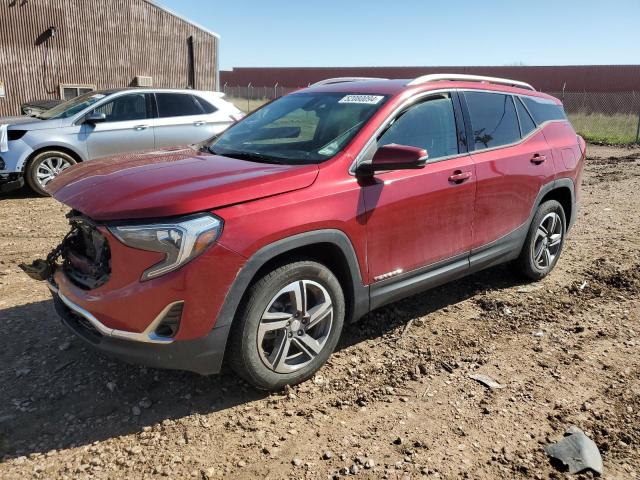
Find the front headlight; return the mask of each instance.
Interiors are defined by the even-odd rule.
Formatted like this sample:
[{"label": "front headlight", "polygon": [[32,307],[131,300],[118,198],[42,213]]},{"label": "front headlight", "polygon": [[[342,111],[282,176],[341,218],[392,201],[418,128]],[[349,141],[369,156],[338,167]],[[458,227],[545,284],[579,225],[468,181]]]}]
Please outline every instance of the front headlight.
[{"label": "front headlight", "polygon": [[222,220],[210,214],[204,214],[186,218],[180,221],[154,224],[113,226],[108,229],[117,239],[127,246],[144,250],[165,253],[165,259],[144,271],[141,278],[142,281],[157,277],[166,273],[176,270],[206,250],[220,235],[222,228]]},{"label": "front headlight", "polygon": [[8,141],[13,141],[18,140],[24,136],[27,132],[26,130],[9,130],[8,129],[7,134]]}]

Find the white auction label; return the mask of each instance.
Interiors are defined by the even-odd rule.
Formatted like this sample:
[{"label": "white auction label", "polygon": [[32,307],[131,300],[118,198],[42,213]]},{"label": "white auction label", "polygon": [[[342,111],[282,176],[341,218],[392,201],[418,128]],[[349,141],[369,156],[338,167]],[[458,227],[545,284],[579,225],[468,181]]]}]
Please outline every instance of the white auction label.
[{"label": "white auction label", "polygon": [[375,105],[379,103],[385,96],[371,95],[351,95],[347,95],[338,101],[341,103],[367,104]]}]

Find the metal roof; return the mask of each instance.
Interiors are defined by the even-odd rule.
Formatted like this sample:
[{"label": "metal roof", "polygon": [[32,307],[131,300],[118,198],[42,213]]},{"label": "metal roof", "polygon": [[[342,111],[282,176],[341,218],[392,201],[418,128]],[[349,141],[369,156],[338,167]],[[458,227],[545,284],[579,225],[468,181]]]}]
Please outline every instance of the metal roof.
[{"label": "metal roof", "polygon": [[161,5],[155,0],[143,0],[159,9],[164,11],[175,17],[176,17],[185,22],[219,39],[220,35],[212,30],[208,29],[184,16],[178,13],[173,10]]}]

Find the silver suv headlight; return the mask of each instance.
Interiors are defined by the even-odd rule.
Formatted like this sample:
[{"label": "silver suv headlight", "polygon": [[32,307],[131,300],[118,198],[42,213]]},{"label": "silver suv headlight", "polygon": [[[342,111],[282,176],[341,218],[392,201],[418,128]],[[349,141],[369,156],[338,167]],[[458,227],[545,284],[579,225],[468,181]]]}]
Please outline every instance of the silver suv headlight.
[{"label": "silver suv headlight", "polygon": [[150,251],[165,253],[165,259],[144,271],[140,281],[148,280],[178,269],[205,251],[220,235],[223,224],[222,220],[210,214],[203,214],[172,222],[152,224],[123,225],[109,227],[109,231],[122,243],[133,248]]}]

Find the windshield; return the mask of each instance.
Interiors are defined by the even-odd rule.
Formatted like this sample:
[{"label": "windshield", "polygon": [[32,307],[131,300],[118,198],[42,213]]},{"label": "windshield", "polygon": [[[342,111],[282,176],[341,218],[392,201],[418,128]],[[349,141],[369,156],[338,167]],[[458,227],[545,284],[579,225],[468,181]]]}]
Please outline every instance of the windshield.
[{"label": "windshield", "polygon": [[60,104],[47,111],[41,113],[36,117],[44,120],[49,119],[61,119],[70,117],[78,113],[106,97],[106,94],[97,92],[90,92],[74,98]]},{"label": "windshield", "polygon": [[367,95],[336,93],[298,93],[280,98],[258,110],[214,139],[208,148],[212,153],[237,158],[270,163],[298,164],[319,163],[332,157],[342,149],[381,106],[388,97],[381,95]]}]

